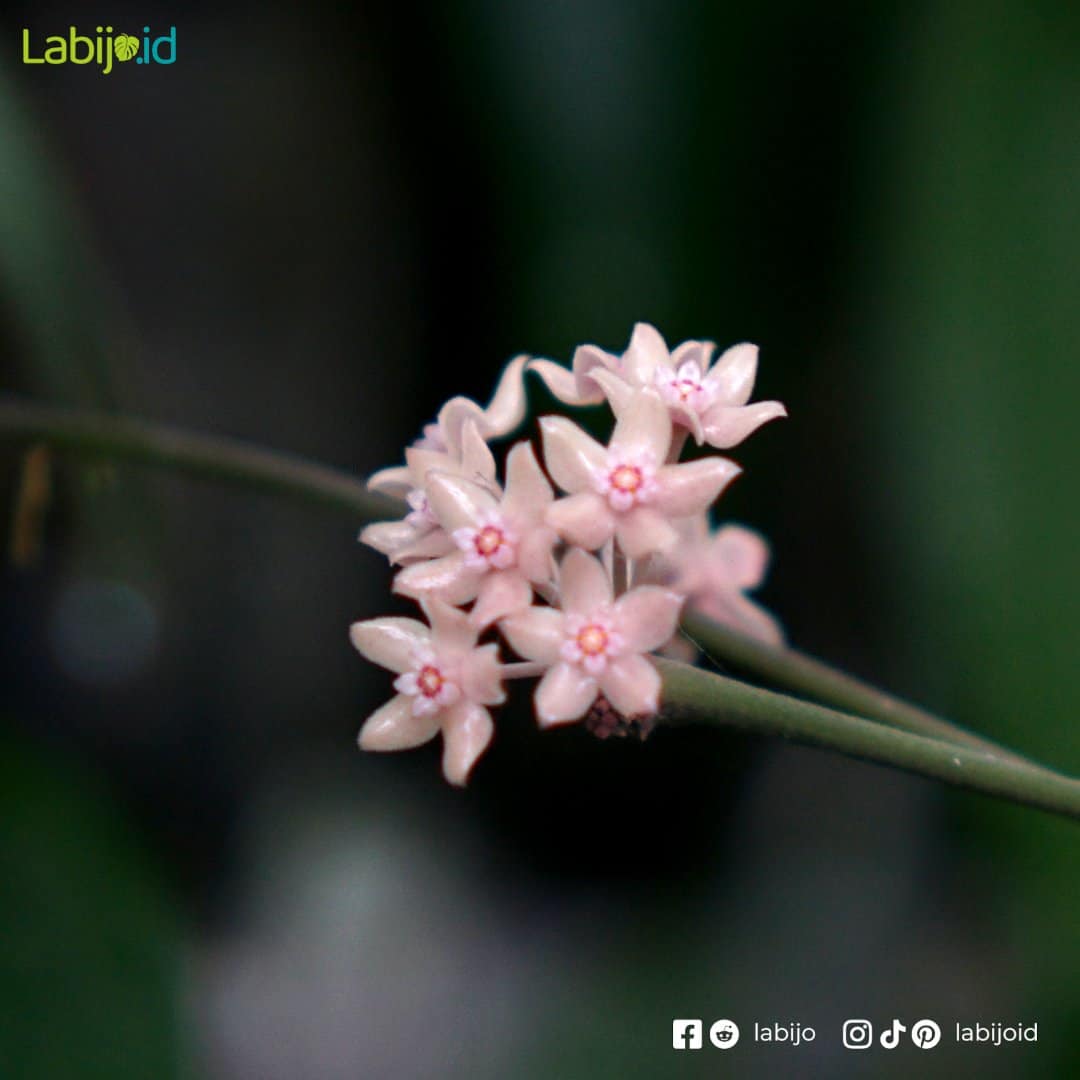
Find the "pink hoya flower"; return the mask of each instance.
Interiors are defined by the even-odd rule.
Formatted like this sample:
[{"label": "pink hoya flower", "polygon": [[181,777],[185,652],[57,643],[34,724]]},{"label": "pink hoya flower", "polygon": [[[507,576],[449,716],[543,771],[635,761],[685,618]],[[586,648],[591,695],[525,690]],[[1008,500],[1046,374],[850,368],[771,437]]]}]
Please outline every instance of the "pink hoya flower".
[{"label": "pink hoya flower", "polygon": [[667,407],[655,390],[648,389],[626,397],[614,408],[617,420],[609,446],[604,447],[565,417],[549,416],[541,419],[545,460],[551,477],[570,496],[553,503],[545,518],[569,543],[594,551],[614,536],[625,555],[634,559],[671,548],[679,538],[672,521],[704,511],[741,470],[733,461],[715,456],[680,464],[666,463],[672,440],[672,421]]},{"label": "pink hoya flower", "polygon": [[374,523],[361,530],[359,540],[388,556],[393,563],[404,565],[423,559],[441,556],[453,550],[453,542],[441,527],[430,504],[426,483],[428,475],[435,471],[464,476],[480,484],[495,485],[496,464],[492,454],[473,419],[467,419],[455,441],[455,450],[438,450],[414,445],[406,450],[406,466],[382,470],[369,480],[368,487],[403,498],[409,507],[408,513],[399,521]]},{"label": "pink hoya flower", "polygon": [[783,633],[776,619],[744,594],[762,585],[769,561],[769,545],[758,533],[738,525],[725,525],[709,536],[707,520],[704,515],[687,526],[685,540],[664,560],[670,565],[666,578],[674,589],[687,595],[689,607],[719,622],[766,643],[774,645],[783,643]]},{"label": "pink hoya flower", "polygon": [[598,559],[575,547],[563,558],[558,589],[561,608],[532,606],[501,621],[500,628],[513,649],[526,659],[550,666],[536,688],[535,701],[539,725],[547,727],[582,718],[601,692],[616,710],[628,718],[654,714],[658,709],[661,680],[656,667],[644,656],[672,638],[684,598],[676,592],[656,586],[635,587],[613,602],[611,578]]},{"label": "pink hoya flower", "polygon": [[636,324],[629,347],[620,359],[593,346],[581,346],[575,354],[572,373],[549,361],[533,360],[528,367],[536,371],[559,399],[575,405],[599,403],[606,396],[614,408],[642,388],[654,386],[670,409],[674,423],[690,431],[699,445],[704,443],[723,450],[737,445],[765,422],[788,415],[784,406],[775,400],[748,405],[757,373],[758,347],[752,344],[740,344],[726,350],[710,368],[710,362],[715,346],[712,342],[686,341],[670,353],[661,335],[650,324]]},{"label": "pink hoya flower", "polygon": [[458,549],[437,559],[408,566],[395,578],[394,590],[412,597],[432,596],[459,605],[476,599],[470,620],[480,628],[530,604],[534,585],[550,583],[554,575],[552,551],[558,536],[544,521],[545,510],[553,502],[553,492],[528,443],[522,441],[508,453],[506,491],[502,495],[450,473],[432,472],[427,478],[427,492],[434,515]]},{"label": "pink hoya flower", "polygon": [[387,751],[407,749],[425,744],[442,731],[444,748],[442,766],[447,781],[463,786],[473,765],[487,747],[493,734],[493,721],[486,706],[500,704],[505,700],[496,644],[476,646],[477,632],[464,613],[435,600],[422,605],[432,627],[410,618],[386,617],[354,623],[350,629],[351,641],[364,657],[398,674],[393,684],[397,694],[364,722],[358,741],[362,750]]}]

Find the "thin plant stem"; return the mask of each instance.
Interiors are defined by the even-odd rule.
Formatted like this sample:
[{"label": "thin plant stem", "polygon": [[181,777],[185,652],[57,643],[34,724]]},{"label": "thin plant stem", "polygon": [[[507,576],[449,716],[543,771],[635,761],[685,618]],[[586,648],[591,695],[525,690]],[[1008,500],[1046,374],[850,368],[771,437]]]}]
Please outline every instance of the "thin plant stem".
[{"label": "thin plant stem", "polygon": [[1031,767],[982,750],[903,731],[754,686],[698,668],[668,660],[656,660],[664,681],[661,717],[663,722],[708,724],[782,738],[941,780],[947,783],[1080,820],[1080,780]]}]

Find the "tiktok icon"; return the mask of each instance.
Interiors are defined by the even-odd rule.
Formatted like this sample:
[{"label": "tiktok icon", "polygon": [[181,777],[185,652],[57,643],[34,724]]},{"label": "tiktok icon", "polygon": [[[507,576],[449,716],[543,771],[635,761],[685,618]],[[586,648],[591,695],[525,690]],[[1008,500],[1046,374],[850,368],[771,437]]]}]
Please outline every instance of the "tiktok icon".
[{"label": "tiktok icon", "polygon": [[890,1028],[882,1032],[880,1036],[880,1045],[884,1048],[891,1050],[896,1049],[899,1044],[900,1036],[908,1029],[899,1019],[894,1019]]}]

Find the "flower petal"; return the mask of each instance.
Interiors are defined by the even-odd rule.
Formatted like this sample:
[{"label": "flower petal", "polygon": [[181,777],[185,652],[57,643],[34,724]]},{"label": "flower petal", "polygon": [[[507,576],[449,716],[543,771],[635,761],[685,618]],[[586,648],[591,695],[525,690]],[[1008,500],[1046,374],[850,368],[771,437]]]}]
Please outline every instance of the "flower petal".
[{"label": "flower petal", "polygon": [[724,581],[739,590],[757,588],[764,580],[770,556],[769,545],[761,535],[750,529],[737,525],[726,525],[718,530],[710,542],[708,556],[709,567],[714,579]]},{"label": "flower petal", "polygon": [[576,382],[578,397],[588,404],[597,404],[603,401],[603,396],[592,376],[599,371],[604,370],[614,371],[618,369],[620,361],[616,356],[594,345],[587,344],[577,347],[572,362],[572,368]]},{"label": "flower petal", "polygon": [[529,607],[533,597],[533,591],[528,581],[517,569],[488,573],[480,583],[477,599],[469,617],[474,626],[483,628],[506,616]]},{"label": "flower petal", "polygon": [[718,590],[700,597],[694,597],[691,602],[693,609],[716,621],[729,626],[751,637],[770,645],[779,645],[784,643],[784,634],[779,622],[768,612],[754,601],[735,591],[729,592]]},{"label": "flower petal", "polygon": [[641,322],[635,325],[629,345],[621,360],[621,371],[631,383],[640,386],[651,385],[656,364],[669,362],[669,354],[665,341],[658,331],[650,324]]},{"label": "flower petal", "polygon": [[656,667],[643,656],[634,654],[620,657],[609,663],[600,677],[600,688],[613,707],[625,717],[630,718],[655,714],[658,709],[661,685],[661,679]]},{"label": "flower petal", "polygon": [[537,584],[544,584],[553,580],[555,573],[553,549],[559,538],[554,528],[539,524],[531,527],[519,542],[517,556],[518,569],[528,580]]},{"label": "flower petal", "polygon": [[682,594],[655,586],[642,586],[631,590],[618,599],[615,605],[618,632],[623,635],[626,651],[638,653],[651,652],[668,642],[675,633],[679,615],[686,597]]},{"label": "flower petal", "polygon": [[607,455],[605,448],[569,419],[557,416],[545,416],[539,421],[542,434],[545,463],[552,478],[561,489],[571,493],[592,489],[593,474],[605,466]]},{"label": "flower petal", "polygon": [[396,496],[404,496],[413,486],[409,468],[405,465],[385,468],[378,471],[369,478],[366,485],[369,490],[373,490]]},{"label": "flower petal", "polygon": [[526,406],[524,387],[524,369],[530,357],[520,354],[509,362],[501,375],[492,399],[483,413],[482,434],[489,439],[503,436],[518,427],[524,418]]},{"label": "flower petal", "polygon": [[615,527],[616,539],[624,554],[630,559],[639,559],[654,553],[670,551],[678,542],[678,534],[676,530],[663,514],[647,506],[637,506],[618,518]]},{"label": "flower petal", "polygon": [[502,704],[506,699],[506,693],[502,684],[501,667],[497,645],[492,643],[471,650],[464,658],[461,665],[461,685],[466,696],[472,701],[487,705]]},{"label": "flower petal", "polygon": [[462,527],[473,527],[483,513],[493,511],[499,503],[488,490],[460,476],[440,471],[432,471],[427,476],[426,491],[432,511],[448,534]]},{"label": "flower petal", "polygon": [[494,724],[487,708],[467,700],[458,703],[446,711],[443,721],[443,748],[442,768],[445,779],[457,786],[464,786],[475,763],[489,745],[494,732]]},{"label": "flower petal", "polygon": [[493,487],[497,492],[495,459],[482,434],[477,422],[470,417],[464,424],[461,436],[461,475],[478,484]]},{"label": "flower petal", "polygon": [[600,561],[579,548],[571,548],[563,558],[560,573],[560,601],[563,612],[590,615],[612,603],[612,581]]},{"label": "flower petal", "polygon": [[404,520],[390,522],[376,522],[365,527],[359,534],[360,542],[391,558],[396,552],[425,534]]},{"label": "flower petal", "polygon": [[673,370],[678,371],[685,363],[690,362],[696,364],[700,372],[706,372],[712,355],[715,349],[715,343],[707,341],[688,340],[682,343],[672,351],[669,363]]},{"label": "flower petal", "polygon": [[616,409],[612,403],[617,420],[610,444],[611,450],[621,453],[645,452],[652,456],[657,465],[665,460],[670,446],[672,434],[672,423],[668,406],[652,388],[639,391],[620,404],[621,408]]},{"label": "flower petal", "polygon": [[477,631],[470,622],[466,613],[437,598],[424,598],[419,602],[432,628],[432,645],[440,655],[458,655],[466,653],[474,648],[477,638]]},{"label": "flower petal", "polygon": [[658,491],[655,497],[656,506],[672,518],[680,518],[699,513],[713,503],[723,489],[742,471],[738,465],[728,459],[717,456],[713,456],[681,464],[664,466],[657,472]]},{"label": "flower petal", "polygon": [[425,715],[415,715],[412,710],[412,699],[406,695],[398,694],[368,717],[358,736],[358,744],[363,750],[384,752],[414,748],[431,740],[439,730],[440,718],[437,712]]},{"label": "flower petal", "polygon": [[430,561],[415,563],[403,569],[394,577],[393,592],[419,599],[425,596],[435,597],[450,604],[463,604],[473,599],[476,595],[484,570],[475,570],[466,566],[464,552],[455,551],[449,554]]},{"label": "flower petal", "polygon": [[749,343],[743,343],[728,348],[716,361],[705,377],[704,383],[714,394],[715,400],[725,405],[742,406],[749,400],[756,377],[759,350],[757,346]]},{"label": "flower petal", "polygon": [[703,419],[704,442],[719,449],[727,449],[735,446],[768,421],[787,416],[787,410],[781,402],[767,401],[747,406],[733,407],[714,405],[706,413]]},{"label": "flower petal", "polygon": [[560,401],[571,406],[578,406],[601,403],[603,396],[598,389],[593,393],[582,394],[574,374],[561,365],[548,360],[532,360],[528,365],[528,370],[536,372],[541,378],[550,392]]},{"label": "flower petal", "polygon": [[502,507],[505,512],[516,519],[533,521],[542,520],[544,510],[554,497],[554,493],[535,456],[532,446],[524,441],[516,444],[508,453],[505,466],[506,484]]},{"label": "flower petal", "polygon": [[615,414],[619,415],[627,409],[633,396],[638,393],[640,388],[634,387],[621,376],[607,370],[599,368],[593,371],[592,380],[600,385]]},{"label": "flower petal", "polygon": [[462,450],[462,443],[465,426],[470,421],[480,429],[483,424],[483,411],[477,403],[464,396],[456,396],[445,403],[440,410],[437,419],[437,427],[451,455],[460,457]]},{"label": "flower petal", "polygon": [[350,628],[350,639],[355,648],[367,659],[397,674],[401,674],[411,669],[414,650],[429,645],[432,633],[428,627],[416,619],[402,617],[389,616],[353,623]]},{"label": "flower petal", "polygon": [[514,651],[523,658],[551,665],[558,660],[564,636],[564,614],[555,608],[534,606],[509,616],[500,622],[499,628]]},{"label": "flower petal", "polygon": [[595,492],[582,492],[556,501],[549,506],[545,515],[545,522],[569,542],[588,550],[596,550],[610,539],[615,527],[615,517],[606,501]]},{"label": "flower petal", "polygon": [[453,552],[456,548],[450,536],[442,528],[435,528],[410,544],[399,549],[391,556],[391,560],[395,565],[406,566],[414,562],[440,557]]},{"label": "flower petal", "polygon": [[540,728],[545,728],[579,719],[587,712],[597,695],[597,680],[576,667],[565,662],[559,662],[547,671],[536,688],[534,700]]}]

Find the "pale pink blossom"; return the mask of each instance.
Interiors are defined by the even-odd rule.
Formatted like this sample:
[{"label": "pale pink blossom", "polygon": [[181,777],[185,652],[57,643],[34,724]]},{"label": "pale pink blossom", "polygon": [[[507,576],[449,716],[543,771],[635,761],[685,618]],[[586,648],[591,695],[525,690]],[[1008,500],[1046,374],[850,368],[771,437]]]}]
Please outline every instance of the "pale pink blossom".
[{"label": "pale pink blossom", "polygon": [[746,343],[728,348],[710,368],[710,362],[715,346],[712,342],[686,341],[669,353],[662,336],[649,324],[638,323],[625,353],[620,358],[590,345],[580,347],[575,354],[572,373],[551,361],[535,360],[529,363],[559,399],[573,405],[596,404],[606,397],[614,407],[645,387],[655,387],[670,409],[674,423],[690,431],[699,445],[705,443],[721,450],[736,446],[767,421],[788,415],[781,402],[770,401],[748,404],[756,376],[759,347]]},{"label": "pale pink blossom", "polygon": [[663,575],[673,588],[687,595],[687,607],[764,642],[775,645],[783,643],[783,633],[776,619],[744,593],[761,585],[765,577],[769,559],[769,545],[758,533],[739,525],[725,525],[710,535],[703,515],[683,528],[684,538],[675,550],[666,557],[667,569]]},{"label": "pale pink blossom", "polygon": [[487,707],[505,701],[496,644],[476,646],[477,632],[464,613],[435,600],[422,605],[432,626],[411,618],[387,617],[354,623],[349,631],[353,645],[368,659],[397,674],[394,684],[397,694],[364,722],[358,741],[362,749],[374,751],[401,750],[423,745],[441,731],[443,738],[443,771],[447,781],[463,786],[475,762],[486,749],[493,735],[493,722]]},{"label": "pale pink blossom", "polygon": [[550,416],[540,419],[546,465],[556,484],[570,495],[549,507],[545,520],[570,543],[594,551],[614,536],[625,555],[634,559],[671,548],[679,539],[672,520],[702,512],[741,471],[733,461],[716,456],[682,464],[666,463],[672,440],[672,421],[667,407],[655,390],[647,389],[621,401],[616,411],[617,421],[609,446],[604,447],[565,417]]},{"label": "pale pink blossom", "polygon": [[684,598],[676,592],[656,586],[635,587],[614,601],[610,576],[597,559],[574,547],[563,558],[559,579],[559,608],[534,606],[501,620],[500,628],[515,652],[529,660],[550,666],[535,689],[535,705],[540,726],[547,727],[582,718],[601,692],[615,709],[626,717],[648,716],[658,711],[661,682],[658,671],[645,655],[672,638]]},{"label": "pale pink blossom", "polygon": [[433,596],[455,605],[476,601],[470,617],[475,625],[483,627],[510,613],[530,605],[534,585],[545,585],[554,578],[552,550],[557,540],[556,532],[544,522],[545,511],[553,502],[553,492],[528,443],[521,442],[508,453],[506,489],[502,496],[461,476],[434,471],[428,475],[427,490],[432,512],[457,549],[440,557],[408,566],[395,577],[394,590],[413,597]]},{"label": "pale pink blossom", "polygon": [[452,450],[437,450],[414,445],[406,450],[406,465],[376,473],[368,483],[369,487],[404,499],[410,511],[399,521],[373,523],[362,530],[358,539],[387,556],[394,564],[403,565],[446,554],[454,549],[453,541],[441,527],[431,507],[426,485],[428,475],[435,471],[468,477],[472,482],[497,489],[495,460],[474,420],[469,419],[464,424]]}]

